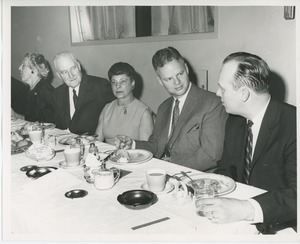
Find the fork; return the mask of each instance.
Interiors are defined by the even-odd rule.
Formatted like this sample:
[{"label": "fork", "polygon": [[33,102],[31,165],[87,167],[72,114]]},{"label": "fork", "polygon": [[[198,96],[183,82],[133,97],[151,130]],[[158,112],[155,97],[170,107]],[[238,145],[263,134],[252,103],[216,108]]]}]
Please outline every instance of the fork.
[{"label": "fork", "polygon": [[198,185],[197,184],[186,172],[182,171],[181,170],[181,174],[186,177],[190,179],[191,181],[191,183],[193,187],[197,187]]},{"label": "fork", "polygon": [[[167,174],[167,181],[169,178],[173,178],[177,180],[178,181],[182,180],[181,179],[181,177],[175,175],[179,174],[183,174],[180,172],[180,173],[176,173],[172,175]],[[183,172],[186,173],[191,173],[191,171],[186,171],[188,172]]]}]

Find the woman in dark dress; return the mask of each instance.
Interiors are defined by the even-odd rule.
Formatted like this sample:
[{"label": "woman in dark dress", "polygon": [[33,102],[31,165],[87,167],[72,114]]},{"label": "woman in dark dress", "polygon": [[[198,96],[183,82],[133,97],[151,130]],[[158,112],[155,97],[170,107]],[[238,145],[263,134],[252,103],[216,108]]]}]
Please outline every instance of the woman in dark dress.
[{"label": "woman in dark dress", "polygon": [[35,121],[44,122],[54,122],[54,107],[53,94],[54,88],[46,78],[47,78],[49,71],[49,67],[43,55],[34,53],[26,54],[21,65],[20,65],[19,69],[21,73],[21,80],[29,85],[30,91],[27,97],[27,101],[25,115],[25,120],[35,122]]}]

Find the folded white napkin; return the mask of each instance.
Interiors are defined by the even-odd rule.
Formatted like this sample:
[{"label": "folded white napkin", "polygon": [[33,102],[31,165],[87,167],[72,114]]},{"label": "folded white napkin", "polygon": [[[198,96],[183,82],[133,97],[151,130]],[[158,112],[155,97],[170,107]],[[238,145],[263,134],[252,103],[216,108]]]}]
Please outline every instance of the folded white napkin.
[{"label": "folded white napkin", "polygon": [[91,169],[99,167],[101,164],[101,162],[96,159],[98,158],[94,155],[90,153],[89,152],[85,160],[85,162],[86,166],[91,168]]}]

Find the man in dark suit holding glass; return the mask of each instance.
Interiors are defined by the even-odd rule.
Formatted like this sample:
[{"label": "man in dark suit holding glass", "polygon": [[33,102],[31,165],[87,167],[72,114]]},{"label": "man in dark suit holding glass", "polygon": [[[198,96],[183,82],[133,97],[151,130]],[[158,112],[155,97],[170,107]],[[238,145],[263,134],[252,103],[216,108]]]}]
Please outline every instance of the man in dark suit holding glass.
[{"label": "man in dark suit holding glass", "polygon": [[242,52],[230,54],[224,61],[219,78],[219,88],[217,94],[221,99],[226,110],[230,114],[226,124],[224,147],[222,158],[218,163],[216,173],[227,175],[236,181],[267,190],[266,193],[256,196],[249,200],[241,200],[222,197],[202,200],[202,209],[211,221],[217,223],[227,223],[245,220],[256,225],[257,229],[263,233],[273,233],[288,226],[296,227],[297,207],[296,145],[296,108],[291,105],[274,100],[269,93],[270,79],[270,71],[266,62],[256,55]]}]

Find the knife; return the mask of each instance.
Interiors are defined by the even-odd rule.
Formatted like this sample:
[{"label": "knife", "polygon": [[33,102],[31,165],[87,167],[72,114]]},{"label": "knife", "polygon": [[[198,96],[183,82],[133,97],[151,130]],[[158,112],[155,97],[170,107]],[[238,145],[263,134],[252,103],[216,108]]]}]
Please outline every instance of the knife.
[{"label": "knife", "polygon": [[106,157],[102,160],[101,160],[104,164],[106,162],[114,155],[115,151],[116,150],[113,151]]}]

